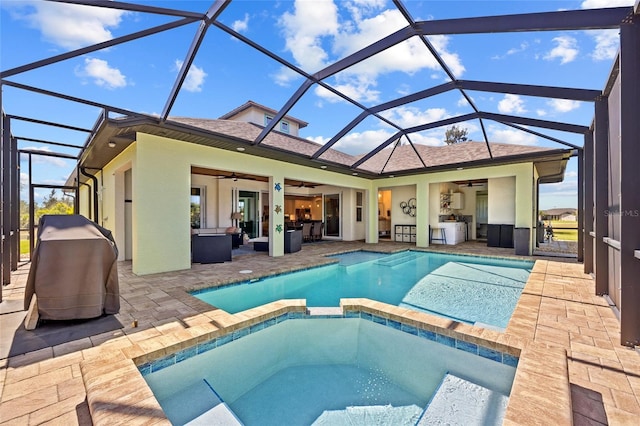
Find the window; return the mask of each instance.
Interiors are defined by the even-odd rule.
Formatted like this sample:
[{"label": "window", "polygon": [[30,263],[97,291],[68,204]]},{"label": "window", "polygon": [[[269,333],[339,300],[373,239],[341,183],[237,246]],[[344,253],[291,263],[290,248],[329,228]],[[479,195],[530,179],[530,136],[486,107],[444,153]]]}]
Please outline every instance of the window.
[{"label": "window", "polygon": [[281,121],[280,124],[280,130],[284,133],[289,133],[289,123],[285,121]]},{"label": "window", "polygon": [[267,126],[274,117],[271,115],[265,114],[264,117],[264,125]]},{"label": "window", "polygon": [[204,186],[200,187],[191,187],[190,208],[190,220],[192,229],[198,229],[206,227],[206,215],[205,208],[206,204],[205,197],[205,187]]},{"label": "window", "polygon": [[362,222],[363,198],[363,193],[361,192],[356,192],[356,222]]}]

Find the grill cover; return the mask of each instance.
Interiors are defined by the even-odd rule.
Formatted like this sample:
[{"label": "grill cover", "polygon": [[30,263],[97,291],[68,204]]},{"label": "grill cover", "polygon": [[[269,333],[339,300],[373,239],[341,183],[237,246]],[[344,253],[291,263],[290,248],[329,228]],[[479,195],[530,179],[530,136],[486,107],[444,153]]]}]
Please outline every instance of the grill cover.
[{"label": "grill cover", "polygon": [[24,309],[28,309],[34,292],[37,296],[38,312],[40,319],[61,320],[95,318],[105,314],[114,314],[119,312],[119,290],[117,268],[118,251],[110,231],[92,222],[80,215],[45,215],[40,219],[37,243],[35,247],[25,290]]}]

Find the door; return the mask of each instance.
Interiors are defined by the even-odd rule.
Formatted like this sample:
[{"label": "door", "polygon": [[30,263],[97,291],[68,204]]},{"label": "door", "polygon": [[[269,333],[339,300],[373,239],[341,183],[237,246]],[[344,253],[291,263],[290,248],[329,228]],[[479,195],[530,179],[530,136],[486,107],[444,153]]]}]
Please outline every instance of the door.
[{"label": "door", "polygon": [[243,191],[239,191],[238,204],[238,210],[242,215],[242,220],[241,227],[248,236],[250,238],[256,238],[258,235],[259,211],[258,209],[259,193],[257,192]]},{"label": "door", "polygon": [[325,226],[324,228],[325,236],[338,238],[341,237],[340,222],[340,201],[341,197],[340,194],[324,194],[324,218]]},{"label": "door", "polygon": [[132,170],[129,169],[124,172],[124,228],[125,239],[124,256],[124,260],[132,260],[132,251],[133,253],[132,244],[132,226],[133,218],[132,213],[133,209],[132,198]]},{"label": "door", "polygon": [[476,239],[482,239],[487,238],[488,234],[488,194],[477,192],[476,195]]},{"label": "door", "polygon": [[269,195],[266,191],[261,194],[262,213],[261,222],[261,237],[269,237],[269,223],[270,217],[269,219],[270,214],[269,203]]}]

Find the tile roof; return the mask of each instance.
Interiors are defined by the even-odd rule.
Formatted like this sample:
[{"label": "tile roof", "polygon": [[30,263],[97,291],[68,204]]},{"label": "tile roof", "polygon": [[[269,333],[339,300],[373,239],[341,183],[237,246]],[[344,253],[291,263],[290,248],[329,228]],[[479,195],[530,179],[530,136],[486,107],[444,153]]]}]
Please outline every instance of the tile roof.
[{"label": "tile roof", "polygon": [[[363,163],[358,169],[376,174],[381,173],[389,173],[420,169],[473,162],[483,160],[491,160],[485,142],[468,141],[452,145],[432,146],[416,144],[385,148]],[[211,132],[243,140],[251,144],[258,136],[264,127],[252,123],[230,120],[175,117],[171,117],[170,121],[187,125]],[[289,135],[272,130],[260,145],[308,157],[312,156],[323,145],[306,139]],[[519,145],[499,143],[489,143],[494,159],[530,154],[533,155],[557,152],[557,148],[548,148],[524,145]],[[351,166],[365,155],[352,155],[333,149],[328,149],[319,158],[328,162]]]}]

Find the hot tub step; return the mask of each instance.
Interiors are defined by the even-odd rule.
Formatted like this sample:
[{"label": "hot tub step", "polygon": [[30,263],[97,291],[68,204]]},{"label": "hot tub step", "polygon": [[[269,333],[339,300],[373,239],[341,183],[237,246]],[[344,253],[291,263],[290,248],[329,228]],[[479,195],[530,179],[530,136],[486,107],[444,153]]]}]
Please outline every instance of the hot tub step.
[{"label": "hot tub step", "polygon": [[382,259],[377,262],[379,265],[392,267],[414,260],[416,257],[415,253],[408,252],[394,255],[393,255],[388,258]]},{"label": "hot tub step", "polygon": [[446,374],[438,389],[417,423],[417,426],[446,424],[451,425],[502,425],[509,397],[500,393],[450,374]]}]

